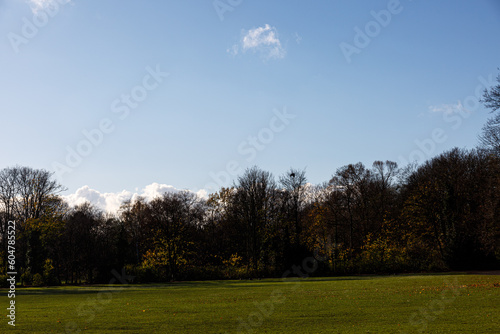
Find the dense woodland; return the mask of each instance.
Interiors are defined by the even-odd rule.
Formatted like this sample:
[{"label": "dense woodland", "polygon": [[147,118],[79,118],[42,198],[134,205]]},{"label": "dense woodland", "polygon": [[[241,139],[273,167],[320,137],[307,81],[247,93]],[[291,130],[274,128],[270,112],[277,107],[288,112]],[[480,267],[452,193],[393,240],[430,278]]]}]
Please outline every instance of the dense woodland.
[{"label": "dense woodland", "polygon": [[230,188],[223,188],[203,200],[190,192],[168,193],[149,202],[142,199],[125,203],[117,214],[104,213],[89,204],[69,208],[59,195],[63,188],[48,171],[18,166],[0,170],[0,275],[8,272],[9,241],[8,222],[16,220],[16,239],[15,248],[16,268],[24,285],[46,285],[109,282],[115,270],[120,272],[123,268],[139,282],[262,277],[280,277],[284,275],[336,275],[362,273],[385,273],[452,270],[500,269],[500,113],[500,89],[499,85],[484,92],[483,102],[494,114],[484,127],[478,148],[470,150],[456,148],[430,159],[423,164],[398,167],[394,161],[375,161],[371,167],[359,163],[346,165],[334,171],[331,179],[321,185],[309,185],[305,170],[291,169],[278,177],[257,167],[248,168]]}]

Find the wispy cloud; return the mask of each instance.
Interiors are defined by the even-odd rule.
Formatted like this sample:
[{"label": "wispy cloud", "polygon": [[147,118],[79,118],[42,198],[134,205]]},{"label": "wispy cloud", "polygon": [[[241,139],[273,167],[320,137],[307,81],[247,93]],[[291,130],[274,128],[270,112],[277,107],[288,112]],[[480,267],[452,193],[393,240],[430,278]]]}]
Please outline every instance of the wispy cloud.
[{"label": "wispy cloud", "polygon": [[429,106],[429,110],[430,112],[446,114],[446,115],[450,115],[456,113],[470,112],[463,106],[463,105],[461,101],[459,101],[455,104],[443,104],[436,106]]},{"label": "wispy cloud", "polygon": [[[144,198],[146,201],[150,201],[167,193],[177,193],[185,190],[178,189],[170,185],[155,183],[153,183],[143,188],[141,192],[132,192],[125,190],[114,193],[102,193],[87,186],[80,187],[74,194],[63,196],[63,198],[70,206],[74,206],[89,202],[105,212],[116,213],[124,202],[128,200],[134,200],[140,197]],[[207,197],[207,192],[201,189],[197,194],[199,197]]]},{"label": "wispy cloud", "polygon": [[233,55],[237,55],[240,51],[244,53],[248,51],[251,51],[258,54],[265,59],[281,59],[285,57],[286,51],[279,40],[277,31],[275,27],[271,27],[268,23],[262,27],[254,28],[244,32],[239,44],[235,44],[226,51]]},{"label": "wispy cloud", "polygon": [[227,49],[227,52],[234,56],[236,56],[239,52],[239,45],[236,44],[231,47],[232,48]]},{"label": "wispy cloud", "polygon": [[302,37],[296,32],[294,35],[295,40],[297,44],[300,44],[302,40]]},{"label": "wispy cloud", "polygon": [[[28,0],[28,2],[34,14],[37,14],[39,11],[44,10],[52,6],[57,5],[56,2],[58,0]],[[69,2],[69,0],[66,1]]]}]

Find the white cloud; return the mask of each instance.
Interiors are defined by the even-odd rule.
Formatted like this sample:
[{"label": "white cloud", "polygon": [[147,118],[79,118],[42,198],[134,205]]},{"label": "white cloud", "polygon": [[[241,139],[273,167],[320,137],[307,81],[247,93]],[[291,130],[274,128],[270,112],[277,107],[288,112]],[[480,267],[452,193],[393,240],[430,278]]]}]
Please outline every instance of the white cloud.
[{"label": "white cloud", "polygon": [[44,10],[56,4],[56,0],[28,0],[28,2],[34,14],[37,14],[39,11]]},{"label": "white cloud", "polygon": [[155,198],[163,195],[166,193],[175,193],[180,191],[182,191],[170,185],[160,184],[156,183],[152,183],[152,184],[145,187],[140,195],[140,196],[145,198],[148,202],[149,201]]},{"label": "white cloud", "polygon": [[430,112],[446,114],[446,115],[450,115],[456,113],[462,113],[466,112],[469,113],[469,111],[462,105],[461,101],[459,101],[455,104],[442,104],[438,106],[429,106],[429,110]]},{"label": "white cloud", "polygon": [[284,58],[286,54],[286,50],[283,48],[279,39],[277,31],[275,27],[271,27],[268,23],[264,26],[244,31],[243,36],[239,44],[234,45],[226,51],[233,55],[237,55],[241,48],[242,52],[251,51],[258,53],[265,59],[280,59]]},{"label": "white cloud", "polygon": [[[141,192],[137,191],[133,193],[129,191],[125,190],[115,193],[102,193],[96,190],[92,189],[88,186],[84,186],[79,189],[73,194],[62,196],[67,203],[71,206],[79,205],[84,203],[89,202],[105,212],[117,213],[121,205],[128,200],[134,200],[142,196],[147,202],[166,193],[175,193],[183,191],[172,186],[158,183],[153,183],[143,188]],[[196,193],[199,197],[206,198],[208,194],[205,190],[201,190]]]}]

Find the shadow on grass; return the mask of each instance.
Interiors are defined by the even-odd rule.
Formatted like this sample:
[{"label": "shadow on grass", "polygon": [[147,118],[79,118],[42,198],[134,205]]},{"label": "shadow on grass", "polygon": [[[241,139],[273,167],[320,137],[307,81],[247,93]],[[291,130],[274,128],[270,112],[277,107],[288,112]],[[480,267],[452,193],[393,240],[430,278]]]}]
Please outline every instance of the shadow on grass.
[{"label": "shadow on grass", "polygon": [[327,282],[340,281],[346,281],[367,280],[379,278],[382,276],[377,276],[353,276],[331,277],[313,277],[305,278],[291,277],[283,279],[279,278],[254,279],[238,280],[199,281],[183,281],[164,283],[156,283],[131,285],[130,288],[138,287],[143,288],[164,288],[168,289],[185,288],[238,288],[263,287],[271,285],[276,285],[299,282],[319,282],[323,281]]},{"label": "shadow on grass", "polygon": [[110,292],[112,293],[122,291],[131,287],[129,286],[119,286],[113,287],[102,285],[104,286],[81,286],[77,287],[73,286],[47,287],[39,287],[33,288],[29,287],[23,288],[17,288],[16,292],[18,296],[37,295],[78,295],[93,294],[97,294],[101,292]]},{"label": "shadow on grass", "polygon": [[[302,278],[292,277],[284,279],[272,279],[232,280],[208,281],[187,281],[164,283],[138,284],[122,285],[124,286],[117,285],[113,286],[107,285],[73,286],[41,287],[19,287],[16,289],[18,296],[29,295],[75,295],[96,294],[100,292],[119,292],[125,289],[129,291],[149,289],[170,289],[174,290],[178,289],[191,288],[195,289],[217,288],[233,289],[240,288],[256,288],[282,284],[299,282],[303,283],[314,282],[319,282],[367,280],[376,278],[380,276],[370,276],[358,277],[351,276],[347,277],[320,277]],[[6,289],[0,289],[1,290],[9,291]]]},{"label": "shadow on grass", "polygon": [[[105,285],[71,286],[45,287],[36,287],[17,288],[18,295],[74,295],[97,294],[100,292],[119,292],[125,289],[129,291],[151,289],[167,289],[174,290],[188,288],[196,289],[219,288],[229,289],[248,288],[264,288],[273,285],[277,285],[300,282],[302,284],[323,282],[362,281],[407,277],[414,277],[418,276],[425,277],[434,276],[465,275],[468,273],[460,272],[441,272],[439,273],[411,273],[387,275],[369,275],[347,276],[321,277],[311,277],[305,278],[291,277],[282,279],[278,278],[235,280],[201,281],[186,281],[142,284],[118,285]],[[5,290],[9,289],[0,289],[0,293]]]}]

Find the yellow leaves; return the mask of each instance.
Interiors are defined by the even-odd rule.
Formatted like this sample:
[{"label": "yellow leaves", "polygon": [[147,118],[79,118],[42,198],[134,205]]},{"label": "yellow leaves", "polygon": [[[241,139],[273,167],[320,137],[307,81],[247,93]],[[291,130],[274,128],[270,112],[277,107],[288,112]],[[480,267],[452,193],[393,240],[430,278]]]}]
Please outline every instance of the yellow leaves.
[{"label": "yellow leaves", "polygon": [[241,256],[238,256],[237,252],[236,254],[232,254],[228,260],[223,260],[223,264],[226,266],[236,267],[240,265],[242,261],[243,260]]},{"label": "yellow leaves", "polygon": [[147,250],[143,257],[142,266],[145,268],[155,268],[167,265],[173,265],[177,266],[186,265],[187,261],[186,257],[189,255],[186,249],[194,243],[191,242],[183,241],[180,237],[168,239],[164,238],[160,238],[156,243],[152,249]]}]

